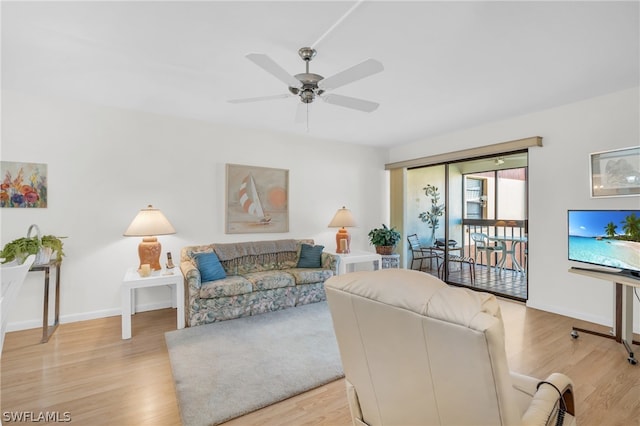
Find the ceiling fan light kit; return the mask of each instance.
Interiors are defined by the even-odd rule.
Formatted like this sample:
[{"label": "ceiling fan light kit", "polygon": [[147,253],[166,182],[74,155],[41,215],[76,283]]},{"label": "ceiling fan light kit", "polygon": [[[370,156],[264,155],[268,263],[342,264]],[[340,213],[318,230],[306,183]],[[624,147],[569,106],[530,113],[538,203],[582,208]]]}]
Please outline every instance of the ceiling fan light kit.
[{"label": "ceiling fan light kit", "polygon": [[[383,64],[374,59],[369,59],[354,66],[325,79],[322,75],[309,72],[309,64],[318,52],[310,47],[303,47],[298,50],[298,54],[305,63],[305,72],[292,76],[278,64],[265,54],[252,53],[245,56],[250,60],[286,84],[290,93],[297,96],[303,104],[310,104],[318,97],[327,103],[366,112],[371,112],[378,108],[378,103],[357,98],[334,94],[327,94],[328,91],[380,72],[384,69]],[[288,96],[289,95],[273,95],[251,98],[230,100],[231,103],[241,103],[275,99]]]}]

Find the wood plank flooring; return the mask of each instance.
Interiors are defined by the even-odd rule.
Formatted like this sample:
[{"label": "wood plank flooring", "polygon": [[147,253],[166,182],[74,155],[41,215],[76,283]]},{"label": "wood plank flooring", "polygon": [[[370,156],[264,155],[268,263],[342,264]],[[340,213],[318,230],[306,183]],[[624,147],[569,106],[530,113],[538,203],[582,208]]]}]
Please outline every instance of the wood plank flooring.
[{"label": "wood plank flooring", "polygon": [[[39,344],[41,331],[37,329],[7,333],[1,364],[1,421],[8,425],[7,415],[25,412],[37,415],[41,412],[58,412],[61,419],[67,412],[73,425],[180,425],[179,411],[163,332],[175,329],[175,309],[165,309],[135,314],[133,320],[133,340],[121,340],[120,316],[61,325],[48,344]],[[603,330],[603,328],[561,316],[527,308],[521,304],[505,300],[501,303],[506,332],[507,353],[512,370],[543,379],[554,371],[562,372],[574,379],[578,422],[580,426],[640,425],[640,366],[632,366],[627,362],[624,347],[613,340],[585,334],[574,340],[569,336],[572,325]],[[351,423],[342,380],[334,382],[226,423],[225,426],[263,425],[324,425],[347,426]],[[41,420],[38,424],[55,424]],[[640,355],[640,346],[633,347]]]}]

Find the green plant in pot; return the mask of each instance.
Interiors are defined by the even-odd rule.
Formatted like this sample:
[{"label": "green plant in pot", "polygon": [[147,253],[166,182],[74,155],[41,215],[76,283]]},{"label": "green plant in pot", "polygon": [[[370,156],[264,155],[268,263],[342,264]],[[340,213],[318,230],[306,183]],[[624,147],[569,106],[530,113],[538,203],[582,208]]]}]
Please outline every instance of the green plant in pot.
[{"label": "green plant in pot", "polygon": [[370,243],[376,247],[376,253],[384,255],[392,254],[395,247],[401,239],[401,234],[392,227],[390,228],[383,224],[382,223],[382,228],[373,228],[368,234]]},{"label": "green plant in pot", "polygon": [[21,237],[6,244],[0,253],[0,258],[4,258],[2,263],[6,263],[18,259],[18,263],[23,263],[25,258],[32,254],[37,255],[42,248],[51,250],[51,253],[56,253],[56,260],[60,261],[64,255],[63,248],[63,243],[60,237],[49,235],[45,235],[41,237]]}]

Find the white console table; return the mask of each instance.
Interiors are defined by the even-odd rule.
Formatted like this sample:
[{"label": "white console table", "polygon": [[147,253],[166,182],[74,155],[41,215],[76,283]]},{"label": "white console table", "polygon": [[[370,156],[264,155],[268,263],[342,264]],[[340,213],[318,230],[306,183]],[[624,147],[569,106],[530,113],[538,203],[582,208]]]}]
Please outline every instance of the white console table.
[{"label": "white console table", "polygon": [[586,329],[576,327],[572,327],[571,337],[578,338],[579,331],[607,338],[614,339],[619,343],[623,344],[628,353],[628,362],[633,365],[637,365],[637,360],[634,355],[631,345],[633,344],[640,345],[640,342],[633,340],[633,288],[640,288],[640,279],[619,275],[606,270],[579,268],[570,268],[569,272],[615,283],[615,309],[613,334],[608,334]]},{"label": "white console table", "polygon": [[[350,269],[352,270],[354,264],[361,263],[372,262],[375,270],[381,269],[382,256],[379,254],[371,252],[359,251],[353,251],[347,254],[330,252],[332,254],[338,257],[337,275],[345,274]],[[352,265],[349,267],[346,265]]]}]

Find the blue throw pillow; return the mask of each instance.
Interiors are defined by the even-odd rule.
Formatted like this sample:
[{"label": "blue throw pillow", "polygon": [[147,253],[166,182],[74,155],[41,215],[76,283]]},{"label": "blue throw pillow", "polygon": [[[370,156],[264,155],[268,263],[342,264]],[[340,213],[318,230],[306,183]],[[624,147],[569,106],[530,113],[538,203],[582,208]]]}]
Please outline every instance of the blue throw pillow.
[{"label": "blue throw pillow", "polygon": [[226,278],[226,273],[216,254],[212,252],[208,253],[196,253],[194,256],[196,263],[201,275],[201,282],[213,281]]},{"label": "blue throw pillow", "polygon": [[300,257],[298,261],[297,268],[321,268],[321,256],[324,246],[318,245],[313,246],[308,244],[302,244],[301,246]]}]

